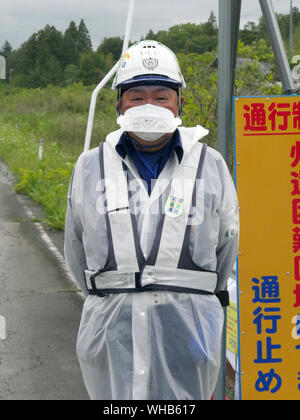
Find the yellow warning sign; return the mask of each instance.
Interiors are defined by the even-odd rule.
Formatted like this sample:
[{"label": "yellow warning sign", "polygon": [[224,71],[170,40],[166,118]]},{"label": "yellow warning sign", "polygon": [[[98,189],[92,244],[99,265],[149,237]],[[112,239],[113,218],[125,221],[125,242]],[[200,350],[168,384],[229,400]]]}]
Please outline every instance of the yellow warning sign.
[{"label": "yellow warning sign", "polygon": [[236,182],[240,208],[240,247],[238,261],[238,295],[240,378],[241,399],[284,400],[300,399],[300,96],[281,97],[262,97],[234,98],[235,160]]}]

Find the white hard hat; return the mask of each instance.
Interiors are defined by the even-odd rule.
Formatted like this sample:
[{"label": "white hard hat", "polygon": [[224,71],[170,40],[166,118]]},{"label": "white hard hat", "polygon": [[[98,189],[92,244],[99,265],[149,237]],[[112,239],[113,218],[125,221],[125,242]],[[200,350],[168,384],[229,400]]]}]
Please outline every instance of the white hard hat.
[{"label": "white hard hat", "polygon": [[142,84],[158,84],[185,89],[186,85],[183,77],[175,54],[166,46],[156,41],[148,40],[144,40],[133,45],[125,52],[121,58],[119,67],[117,71],[112,85],[112,89],[124,88]]}]

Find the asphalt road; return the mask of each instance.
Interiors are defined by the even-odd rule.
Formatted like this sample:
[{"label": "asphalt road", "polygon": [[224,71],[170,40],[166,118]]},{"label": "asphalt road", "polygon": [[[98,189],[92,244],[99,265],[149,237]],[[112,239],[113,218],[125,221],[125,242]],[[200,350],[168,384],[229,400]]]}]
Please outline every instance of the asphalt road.
[{"label": "asphalt road", "polygon": [[[0,321],[6,320],[6,338],[0,335],[0,400],[84,400],[88,398],[81,375],[75,351],[76,340],[83,300],[55,257],[50,251],[42,239],[36,226],[30,219],[14,193],[5,165],[0,162]],[[54,241],[61,248],[62,239],[60,235],[53,235]]]}]

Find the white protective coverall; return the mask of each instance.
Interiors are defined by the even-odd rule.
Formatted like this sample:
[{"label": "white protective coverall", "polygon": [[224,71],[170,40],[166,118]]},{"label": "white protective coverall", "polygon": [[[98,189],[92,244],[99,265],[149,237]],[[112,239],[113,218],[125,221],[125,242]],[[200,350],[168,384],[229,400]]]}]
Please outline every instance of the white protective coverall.
[{"label": "white protective coverall", "polygon": [[[223,322],[223,308],[215,294],[201,294],[169,290],[168,284],[210,291],[224,290],[236,258],[238,246],[238,206],[235,188],[225,162],[218,152],[208,146],[203,164],[201,178],[196,190],[196,210],[193,216],[187,247],[193,265],[207,271],[203,272],[177,268],[178,252],[182,247],[183,237],[176,225],[185,212],[178,217],[165,217],[165,221],[170,221],[170,231],[173,236],[162,233],[157,266],[143,266],[142,286],[164,283],[166,290],[153,290],[140,293],[108,293],[103,296],[89,295],[85,301],[77,341],[77,353],[86,386],[91,399],[108,400],[194,400],[210,399],[215,387],[219,370],[221,338]],[[174,151],[160,174],[149,197],[145,182],[141,179],[134,164],[127,155],[123,161],[114,148],[123,131],[112,132],[106,139],[104,153],[107,177],[113,178],[118,161],[125,171],[127,178],[122,177],[112,182],[108,178],[105,188],[100,180],[99,147],[81,154],[75,166],[69,188],[65,233],[65,254],[67,263],[81,289],[86,295],[91,287],[90,275],[103,270],[99,277],[93,278],[93,287],[128,289],[136,287],[136,280],[132,273],[139,271],[137,259],[148,258],[161,226],[162,214],[168,212],[167,203],[170,196],[170,182],[182,165],[189,171],[193,165],[193,160],[199,162],[200,144],[198,140],[207,134],[207,130],[198,126],[194,128],[179,128],[184,154],[180,165]],[[130,217],[136,221],[136,232],[140,245],[140,252],[131,237],[129,225]],[[111,253],[120,265],[120,271],[111,271]],[[106,221],[108,213],[112,216],[109,228]],[[184,202],[190,203],[192,199],[188,192]],[[130,206],[130,216],[126,204]],[[128,196],[128,184],[131,192]],[[113,198],[113,189],[117,190]]]}]

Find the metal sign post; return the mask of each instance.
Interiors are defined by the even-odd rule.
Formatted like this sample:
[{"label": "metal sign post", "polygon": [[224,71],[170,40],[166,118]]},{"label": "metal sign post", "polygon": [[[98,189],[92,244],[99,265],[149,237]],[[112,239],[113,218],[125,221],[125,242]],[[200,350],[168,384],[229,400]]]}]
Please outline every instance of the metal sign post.
[{"label": "metal sign post", "polygon": [[[241,6],[241,0],[219,0],[219,45],[218,68],[218,149],[223,156],[228,166],[230,161],[231,126],[232,116],[232,100],[234,84],[234,79],[237,51]],[[218,382],[213,396],[215,400],[225,400],[226,374],[226,336],[227,312],[225,307],[224,312],[224,322],[222,340],[221,365]]]},{"label": "metal sign post", "polygon": [[219,0],[219,43],[218,66],[218,148],[228,165],[230,158],[231,129],[232,109],[232,100],[234,84],[234,79],[237,51],[239,26],[240,20],[241,0]]}]

